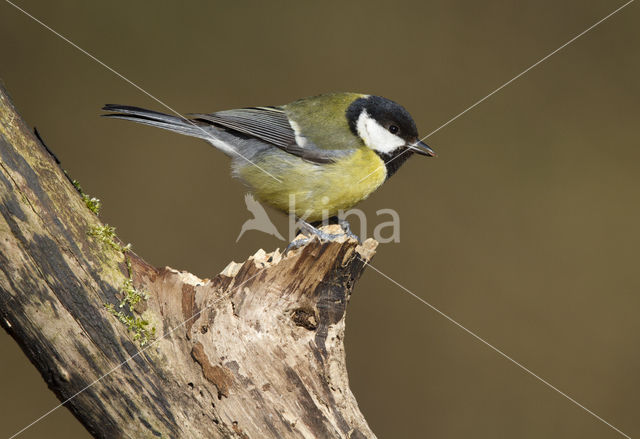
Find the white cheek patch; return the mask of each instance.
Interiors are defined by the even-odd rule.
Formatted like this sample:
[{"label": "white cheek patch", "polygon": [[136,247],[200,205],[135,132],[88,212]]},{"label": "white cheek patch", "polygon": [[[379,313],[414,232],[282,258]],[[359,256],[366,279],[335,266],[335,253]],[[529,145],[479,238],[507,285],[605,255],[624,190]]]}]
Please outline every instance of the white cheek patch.
[{"label": "white cheek patch", "polygon": [[401,138],[391,133],[368,114],[366,110],[363,110],[358,119],[356,126],[358,134],[363,140],[366,145],[370,148],[381,153],[389,153],[405,145],[405,141]]}]

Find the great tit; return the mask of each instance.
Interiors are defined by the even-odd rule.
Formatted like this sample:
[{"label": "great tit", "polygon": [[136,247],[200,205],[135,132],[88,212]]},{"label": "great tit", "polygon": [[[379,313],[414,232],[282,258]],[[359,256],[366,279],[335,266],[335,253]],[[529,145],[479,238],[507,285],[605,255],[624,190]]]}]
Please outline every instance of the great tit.
[{"label": "great tit", "polygon": [[419,139],[415,122],[404,107],[384,97],[353,93],[331,93],[301,99],[282,106],[253,107],[222,111],[209,114],[190,114],[188,119],[131,106],[107,105],[102,109],[112,112],[103,116],[128,120],[203,139],[232,158],[233,175],[242,180],[259,200],[287,213],[291,213],[310,222],[318,221],[337,215],[339,211],[348,209],[367,197],[387,180],[414,152],[424,156],[435,156],[434,151]]}]

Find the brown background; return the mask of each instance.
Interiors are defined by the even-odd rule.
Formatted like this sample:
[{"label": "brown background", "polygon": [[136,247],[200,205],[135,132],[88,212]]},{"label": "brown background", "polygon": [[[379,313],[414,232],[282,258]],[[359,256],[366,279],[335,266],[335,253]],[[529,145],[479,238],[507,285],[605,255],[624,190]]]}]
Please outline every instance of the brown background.
[{"label": "brown background", "polygon": [[[428,139],[441,156],[435,160],[415,157],[389,182],[361,206],[374,221],[377,208],[395,208],[401,215],[401,243],[381,246],[374,265],[633,437],[640,435],[640,342],[638,252],[640,241],[640,154],[638,129],[640,60],[639,4],[632,5]],[[425,135],[623,3],[616,1],[543,1],[315,2],[153,2],[19,1],[21,6],[180,112],[208,112],[237,107],[286,103],[298,97],[339,90],[367,92],[393,98],[408,108]],[[120,237],[154,265],[187,269],[203,277],[215,275],[232,259],[241,260],[259,248],[283,247],[276,238],[250,231],[235,245],[241,224],[250,217],[243,202],[243,186],[229,177],[228,160],[203,142],[157,130],[97,117],[104,102],[164,108],[6,3],[0,1],[0,75],[27,121],[37,127],[73,177],[104,203],[102,219],[117,227]],[[351,385],[372,427],[381,438],[616,438],[620,435],[369,269],[357,286],[349,311],[346,339]],[[0,334],[0,437],[9,436],[58,403],[12,340],[4,332]],[[82,438],[89,436],[67,410],[59,409],[19,437]],[[286,220],[277,215],[277,224],[284,233]]]}]

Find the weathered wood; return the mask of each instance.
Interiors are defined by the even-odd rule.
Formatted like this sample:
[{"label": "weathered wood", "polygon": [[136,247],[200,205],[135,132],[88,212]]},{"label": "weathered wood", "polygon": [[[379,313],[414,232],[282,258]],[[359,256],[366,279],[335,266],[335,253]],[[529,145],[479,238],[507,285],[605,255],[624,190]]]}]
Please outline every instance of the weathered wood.
[{"label": "weathered wood", "polygon": [[[273,438],[305,437],[374,438],[349,388],[343,346],[346,306],[354,284],[378,244],[370,239],[362,245],[347,238],[325,243],[316,240],[284,257],[277,251],[267,254],[261,250],[241,264],[231,263],[224,272],[209,280],[169,268],[155,269],[131,252],[122,251],[121,243],[93,236],[102,226],[54,160],[15,111],[4,90],[0,88],[0,324],[10,333],[43,376],[50,387],[94,437]],[[142,350],[124,324],[113,315],[118,311],[133,319],[147,319],[157,332]],[[149,294],[129,311],[128,306],[118,308],[129,278],[137,295],[141,290]],[[130,275],[125,258],[131,261]]]}]

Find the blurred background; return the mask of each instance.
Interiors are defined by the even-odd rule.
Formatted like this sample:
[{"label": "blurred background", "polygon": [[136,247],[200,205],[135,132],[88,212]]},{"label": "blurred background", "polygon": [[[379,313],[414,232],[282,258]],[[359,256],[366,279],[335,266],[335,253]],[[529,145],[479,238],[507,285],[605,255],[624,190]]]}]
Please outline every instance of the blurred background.
[{"label": "blurred background", "polygon": [[[401,242],[381,246],[372,264],[629,435],[640,436],[640,341],[638,251],[640,243],[640,156],[638,124],[640,89],[640,5],[634,3],[426,140],[440,154],[437,159],[412,158],[387,184],[361,205],[374,227],[377,209],[393,208],[401,215]],[[17,4],[179,112],[208,112],[247,106],[282,104],[304,96],[331,91],[355,91],[384,95],[407,107],[424,136],[621,5],[620,1],[525,1],[315,2],[112,1],[106,2],[26,0]],[[99,116],[102,104],[116,103],[166,109],[5,2],[0,2],[0,76],[27,122],[38,130],[73,178],[103,202],[102,220],[117,227],[118,235],[151,264],[188,270],[202,277],[213,277],[231,260],[241,261],[261,247],[269,251],[285,244],[273,237],[250,230],[235,244],[242,223],[251,217],[245,208],[243,184],[230,178],[228,159],[202,141]],[[617,438],[622,436],[369,269],[357,285],[349,307],[346,343],[351,386],[369,423],[380,438]],[[59,403],[14,342],[3,331],[0,335],[0,436],[8,437]],[[85,438],[89,436],[67,410],[61,408],[22,434],[21,438]],[[282,233],[286,234],[286,218],[270,211]]]}]

